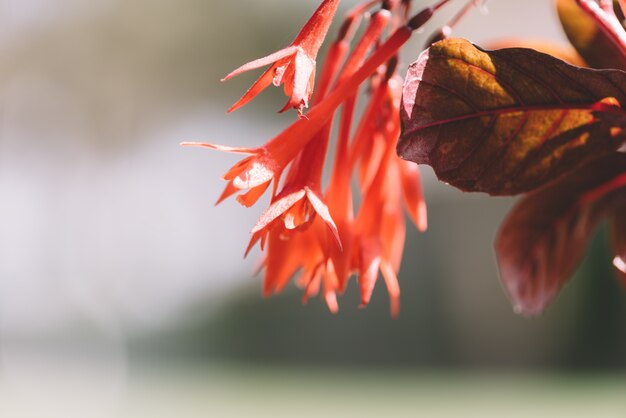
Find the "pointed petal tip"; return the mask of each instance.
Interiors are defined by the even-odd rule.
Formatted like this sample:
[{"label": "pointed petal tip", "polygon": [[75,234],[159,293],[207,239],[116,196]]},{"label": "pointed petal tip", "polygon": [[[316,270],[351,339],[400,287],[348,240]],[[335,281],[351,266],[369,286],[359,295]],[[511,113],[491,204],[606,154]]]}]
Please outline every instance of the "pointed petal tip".
[{"label": "pointed petal tip", "polygon": [[312,205],[316,213],[320,216],[327,226],[331,232],[340,251],[343,251],[343,247],[339,233],[338,229],[331,215],[328,207],[324,201],[311,188],[305,187],[307,197],[309,201]]},{"label": "pointed petal tip", "polygon": [[[288,100],[286,104],[280,109],[277,112],[277,114],[281,114],[284,113],[289,110],[293,107],[291,103],[291,100]],[[299,115],[300,117],[300,114]]]},{"label": "pointed petal tip", "polygon": [[259,148],[238,147],[234,147],[223,145],[210,143],[190,141],[183,141],[178,145],[186,147],[195,147],[208,148],[214,150],[225,152],[229,152],[239,154],[244,154],[248,155],[259,154]]},{"label": "pointed petal tip", "polygon": [[200,142],[188,141],[184,141],[179,143],[179,146],[188,147],[208,147],[209,144],[204,143]]},{"label": "pointed petal tip", "polygon": [[224,197],[220,196],[216,201],[214,204],[215,207],[222,203],[226,198],[227,197]]},{"label": "pointed petal tip", "polygon": [[[254,234],[253,234],[249,242],[244,254],[244,258],[246,258],[252,249],[256,244],[262,237],[262,234],[256,233]],[[263,245],[260,246],[263,247]]]},{"label": "pointed petal tip", "polygon": [[325,295],[325,298],[326,304],[330,313],[334,315],[338,314],[339,308],[335,292],[330,292]]},{"label": "pointed petal tip", "polygon": [[426,232],[428,228],[427,206],[425,202],[421,201],[418,207],[417,214],[418,223],[417,221],[417,227],[420,232]]},{"label": "pointed petal tip", "polygon": [[241,107],[242,107],[242,103],[241,105],[239,101],[232,105],[227,109],[226,113],[229,114],[233,112]]},{"label": "pointed petal tip", "polygon": [[368,291],[364,292],[367,294],[362,294],[360,303],[358,306],[359,309],[363,309],[367,307],[369,305],[373,291],[373,288],[372,291]]}]

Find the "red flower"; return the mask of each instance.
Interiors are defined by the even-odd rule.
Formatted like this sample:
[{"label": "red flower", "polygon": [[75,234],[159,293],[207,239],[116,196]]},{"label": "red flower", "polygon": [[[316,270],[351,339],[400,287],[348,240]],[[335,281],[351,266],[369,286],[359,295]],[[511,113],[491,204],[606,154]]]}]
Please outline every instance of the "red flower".
[{"label": "red flower", "polygon": [[227,80],[244,72],[272,64],[252,86],[228,111],[233,111],[246,104],[272,83],[276,86],[284,84],[285,94],[290,98],[281,112],[293,106],[301,115],[303,108],[308,107],[308,103],[313,91],[315,79],[316,57],[326,35],[340,0],[324,0],[305,25],[290,46],[267,56],[245,64],[228,74],[222,81]]},{"label": "red flower", "polygon": [[[385,1],[383,9],[372,14],[367,27],[349,55],[350,39],[363,15],[379,1],[370,1],[350,11],[336,41],[332,44],[320,78],[320,87],[306,118],[299,118],[283,131],[259,148],[236,148],[197,142],[184,144],[249,155],[230,169],[223,177],[228,183],[218,202],[240,191],[246,191],[236,199],[246,207],[254,204],[274,180],[270,205],[253,228],[247,252],[259,241],[264,253],[264,295],[281,291],[292,278],[304,289],[304,301],[321,291],[330,311],[337,312],[337,294],[343,292],[352,273],[359,274],[363,305],[367,304],[380,270],[390,293],[392,315],[397,315],[399,307],[399,291],[397,276],[404,243],[403,201],[411,217],[422,231],[426,226],[426,216],[417,167],[400,160],[394,153],[400,130],[399,109],[401,81],[395,76],[397,52],[413,32],[432,16],[434,8],[427,9],[410,20],[406,19],[407,2]],[[290,99],[286,107],[295,107],[300,113],[312,96],[316,56],[338,4],[338,0],[324,0],[290,47],[240,67],[225,78],[268,64],[272,65],[230,111],[244,105],[272,82],[277,85],[283,83]],[[323,190],[322,175],[332,131],[332,122],[339,105],[343,105],[334,166],[327,190]],[[372,81],[369,104],[353,135],[351,128],[360,86],[368,79]],[[355,217],[350,182],[354,168],[360,171],[362,202]],[[399,21],[407,22],[398,27],[390,26]],[[382,39],[386,31],[392,32],[387,40]],[[449,1],[441,0],[436,9]]]},{"label": "red flower", "polygon": [[426,208],[422,194],[417,166],[399,159],[396,154],[395,149],[400,133],[400,123],[399,110],[402,88],[402,80],[398,77],[388,78],[389,74],[377,76],[375,90],[366,115],[363,119],[364,124],[355,139],[356,144],[368,143],[367,147],[354,150],[353,159],[361,161],[360,178],[364,197],[354,225],[353,259],[354,267],[360,276],[361,300],[362,306],[368,305],[380,270],[389,293],[392,317],[399,314],[399,299],[400,291],[397,278],[405,237],[405,225],[403,209],[403,202],[410,216],[421,231],[426,230]]}]

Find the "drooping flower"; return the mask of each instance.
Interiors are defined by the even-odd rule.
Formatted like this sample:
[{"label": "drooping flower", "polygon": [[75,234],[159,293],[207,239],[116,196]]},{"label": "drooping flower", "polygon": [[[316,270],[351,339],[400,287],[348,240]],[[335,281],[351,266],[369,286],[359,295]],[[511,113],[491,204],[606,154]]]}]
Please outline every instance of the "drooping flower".
[{"label": "drooping flower", "polygon": [[293,163],[281,192],[274,196],[268,209],[263,213],[251,232],[252,236],[248,250],[259,240],[263,243],[268,232],[277,227],[280,235],[286,236],[288,232],[307,227],[314,217],[318,216],[324,221],[335,238],[340,248],[341,244],[337,229],[326,204],[321,197],[321,181],[324,159],[326,153],[330,132],[328,128],[319,131],[316,137],[307,144]]},{"label": "drooping flower", "polygon": [[339,0],[324,0],[304,26],[290,46],[267,56],[247,63],[228,74],[223,81],[247,71],[271,65],[243,96],[227,111],[231,112],[235,110],[249,102],[259,93],[271,84],[277,86],[284,84],[285,94],[290,98],[281,112],[294,107],[301,115],[303,109],[308,107],[315,81],[316,57],[326,35],[339,4]]},{"label": "drooping flower", "polygon": [[[399,307],[399,289],[397,277],[404,241],[405,228],[403,202],[410,216],[422,231],[426,227],[425,210],[417,167],[400,160],[394,152],[400,129],[398,112],[401,82],[395,74],[398,50],[409,40],[412,33],[431,18],[435,10],[450,1],[444,0],[408,19],[409,2],[372,0],[359,5],[349,12],[336,40],[331,45],[321,73],[318,91],[313,95],[316,56],[338,4],[338,0],[324,0],[291,45],[276,53],[247,64],[229,74],[226,79],[248,70],[271,64],[269,68],[230,110],[243,106],[271,83],[285,85],[285,92],[290,98],[285,108],[294,107],[300,112],[312,102],[307,117],[296,120],[282,132],[258,148],[237,148],[198,142],[187,142],[182,144],[248,155],[224,175],[227,185],[218,202],[241,191],[237,201],[246,206],[255,204],[273,182],[270,204],[252,230],[247,252],[258,242],[263,250],[264,295],[280,292],[292,279],[304,289],[304,301],[321,292],[330,311],[337,312],[337,295],[343,293],[352,274],[361,275],[362,305],[367,304],[378,276],[381,272],[390,294],[392,315],[397,315]],[[333,171],[325,191],[322,182],[322,174],[333,131],[332,124],[340,105],[342,109]],[[353,133],[351,127],[358,114],[356,105],[361,85],[369,80],[371,94],[367,108]],[[351,185],[353,169],[368,173],[368,180],[359,175],[362,201],[355,214]],[[367,15],[368,25],[352,47],[351,40],[360,22]],[[368,9],[382,3],[381,9],[369,15]]]},{"label": "drooping flower", "polygon": [[[364,197],[354,224],[353,260],[355,269],[359,274],[362,307],[369,303],[380,270],[388,291],[392,316],[398,316],[400,290],[397,277],[401,261],[406,229],[402,203],[420,231],[426,230],[426,208],[423,198],[417,166],[401,160],[396,156],[395,147],[401,131],[399,112],[402,89],[402,80],[397,76],[393,76],[395,62],[391,62],[386,72],[373,79],[374,92],[367,112],[357,133],[352,158],[353,163],[360,162],[359,178]],[[369,146],[355,147],[365,143]]]}]

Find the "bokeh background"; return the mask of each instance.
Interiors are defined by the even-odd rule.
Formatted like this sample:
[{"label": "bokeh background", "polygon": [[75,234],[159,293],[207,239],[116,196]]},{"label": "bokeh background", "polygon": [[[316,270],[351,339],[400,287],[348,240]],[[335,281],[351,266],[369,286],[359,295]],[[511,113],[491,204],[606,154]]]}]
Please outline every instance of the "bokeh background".
[{"label": "bokeh background", "polygon": [[[340,314],[330,315],[320,299],[302,307],[296,286],[269,300],[260,297],[260,277],[253,277],[260,254],[241,257],[259,209],[246,210],[232,201],[213,207],[223,185],[219,177],[237,157],[177,146],[182,140],[201,140],[233,145],[250,145],[264,142],[293,120],[294,114],[276,115],[284,100],[279,90],[264,92],[258,100],[228,117],[224,112],[257,76],[251,73],[221,84],[218,79],[242,63],[289,44],[318,1],[254,0],[0,0],[0,417],[207,417],[422,416],[427,417],[576,416],[626,417],[626,297],[612,277],[604,229],[599,230],[578,273],[546,314],[533,320],[515,315],[498,282],[491,239],[513,200],[465,194],[437,182],[428,168],[423,169],[429,212],[429,232],[409,231],[400,278],[403,293],[401,318],[389,319],[386,291],[379,285],[369,308],[360,311],[355,283],[340,301]],[[501,38],[530,37],[565,42],[550,0],[491,0],[488,13],[473,12],[455,33],[482,45]],[[418,56],[425,39],[463,3],[456,0],[403,52],[404,67]],[[356,0],[343,0],[342,11],[356,4]]]}]

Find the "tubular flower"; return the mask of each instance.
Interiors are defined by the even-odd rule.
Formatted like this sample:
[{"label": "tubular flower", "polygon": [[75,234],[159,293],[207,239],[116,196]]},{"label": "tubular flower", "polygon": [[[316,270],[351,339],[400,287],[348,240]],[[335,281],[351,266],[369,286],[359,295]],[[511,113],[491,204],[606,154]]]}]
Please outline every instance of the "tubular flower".
[{"label": "tubular flower", "polygon": [[[312,101],[306,118],[300,118],[259,148],[237,148],[198,142],[188,142],[182,144],[247,155],[224,175],[227,184],[217,203],[239,192],[238,201],[247,207],[256,203],[273,182],[270,204],[253,228],[246,254],[258,243],[263,251],[264,295],[280,292],[292,279],[304,289],[303,302],[321,292],[330,312],[338,312],[337,295],[343,293],[352,275],[359,275],[363,306],[368,303],[379,274],[383,277],[390,295],[392,316],[399,312],[399,289],[397,277],[404,243],[405,227],[403,205],[420,230],[426,228],[426,214],[417,166],[401,161],[394,152],[400,129],[399,111],[401,79],[396,74],[398,50],[410,39],[412,32],[426,23],[437,9],[449,1],[444,0],[408,19],[409,2],[369,0],[349,11],[336,39],[331,45],[321,72],[318,91],[313,95],[316,56],[339,1],[324,0],[289,48],[240,67],[225,78],[268,64],[272,65],[230,111],[242,106],[272,82],[285,84],[285,90],[290,99],[286,107],[294,107],[300,112]],[[322,175],[333,134],[332,125],[338,108],[342,106],[334,161],[327,187],[322,184]],[[368,103],[361,115],[356,111],[362,84],[370,86]],[[368,24],[352,47],[351,41],[362,20]],[[358,191],[351,188],[353,171],[357,172],[360,186]],[[382,4],[381,9],[370,14],[370,8]]]},{"label": "tubular flower", "polygon": [[271,65],[243,96],[230,108],[229,112],[233,111],[246,104],[259,93],[271,84],[278,86],[284,84],[285,94],[290,98],[281,112],[294,107],[300,115],[307,106],[313,90],[315,79],[316,57],[327,33],[338,6],[340,0],[324,0],[305,25],[290,46],[267,56],[245,64],[228,74],[222,81],[226,80],[247,71]]},{"label": "tubular flower", "polygon": [[396,64],[387,68],[387,74],[374,78],[374,92],[369,108],[368,117],[362,119],[366,128],[359,129],[354,142],[360,144],[366,142],[371,146],[356,149],[353,158],[360,161],[360,182],[364,197],[354,225],[353,260],[354,269],[358,272],[362,307],[369,303],[380,269],[389,294],[392,317],[398,315],[400,290],[397,277],[400,265],[405,236],[405,223],[402,205],[403,201],[410,216],[421,231],[426,230],[426,207],[424,202],[419,179],[419,172],[396,156],[395,147],[400,134],[399,108],[401,99],[402,81],[399,77],[390,77]]}]

